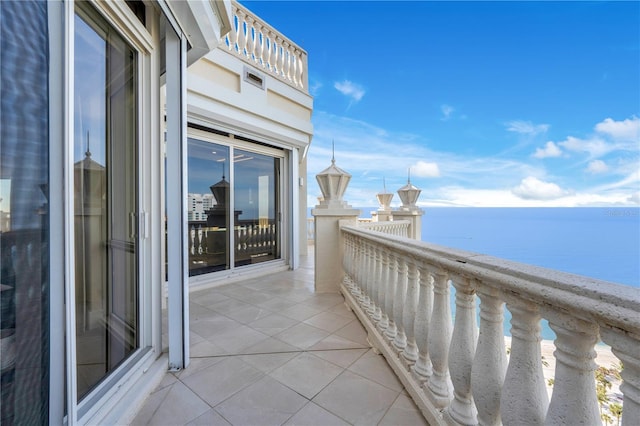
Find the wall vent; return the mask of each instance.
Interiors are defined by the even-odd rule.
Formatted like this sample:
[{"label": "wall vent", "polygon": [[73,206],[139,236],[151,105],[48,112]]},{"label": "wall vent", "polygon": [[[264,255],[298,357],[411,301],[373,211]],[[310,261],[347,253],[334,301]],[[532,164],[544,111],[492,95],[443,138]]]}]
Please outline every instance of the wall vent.
[{"label": "wall vent", "polygon": [[265,89],[265,81],[263,75],[247,67],[244,67],[244,81],[245,81],[263,90]]}]

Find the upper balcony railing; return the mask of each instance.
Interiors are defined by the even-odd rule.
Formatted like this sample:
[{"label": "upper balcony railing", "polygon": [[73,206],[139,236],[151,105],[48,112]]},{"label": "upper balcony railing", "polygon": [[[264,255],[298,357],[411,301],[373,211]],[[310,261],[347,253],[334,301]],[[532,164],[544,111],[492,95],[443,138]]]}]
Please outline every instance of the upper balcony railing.
[{"label": "upper balcony railing", "polygon": [[233,14],[231,31],[223,39],[223,43],[230,52],[248,63],[259,68],[282,81],[308,94],[308,65],[307,52],[279,32],[239,3],[233,1],[232,6]]},{"label": "upper balcony railing", "polygon": [[[612,348],[612,352],[622,363],[623,425],[635,425],[640,417],[640,294],[633,288],[482,255],[433,245],[389,234],[387,225],[377,230],[367,229],[370,225],[343,226],[340,230],[344,247],[343,267],[346,275],[340,288],[349,306],[354,310],[369,333],[370,343],[383,354],[431,424],[497,425],[544,424],[600,424],[600,415],[595,380],[595,345],[601,340]],[[555,376],[550,402],[544,381],[540,324],[545,318],[555,333]],[[507,358],[503,328],[505,305],[511,315],[511,351]],[[455,288],[455,321],[452,317],[450,300],[451,287]]]}]

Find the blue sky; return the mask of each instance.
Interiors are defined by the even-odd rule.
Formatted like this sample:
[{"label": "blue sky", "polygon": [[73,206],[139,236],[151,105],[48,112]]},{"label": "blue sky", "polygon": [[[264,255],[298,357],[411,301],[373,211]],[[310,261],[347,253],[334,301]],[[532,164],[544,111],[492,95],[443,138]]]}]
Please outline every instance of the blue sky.
[{"label": "blue sky", "polygon": [[[410,167],[412,183],[422,189],[419,205],[432,206],[640,206],[640,2],[505,2],[247,1],[246,6],[308,52],[310,93],[314,96],[314,137],[309,153],[309,205],[315,205],[320,192],[313,176],[330,164],[331,144],[335,140],[337,165],[354,175],[344,198],[353,206],[377,206],[375,194],[383,190],[383,177],[390,193],[405,185]],[[392,205],[399,205],[397,194]]]}]

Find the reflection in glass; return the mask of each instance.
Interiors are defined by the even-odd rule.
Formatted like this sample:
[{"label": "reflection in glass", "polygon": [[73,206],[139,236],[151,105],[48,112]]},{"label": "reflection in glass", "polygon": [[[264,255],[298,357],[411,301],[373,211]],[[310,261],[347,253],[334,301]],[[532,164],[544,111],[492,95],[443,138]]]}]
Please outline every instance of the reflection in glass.
[{"label": "reflection in glass", "polygon": [[49,308],[50,303],[49,161],[50,146],[60,145],[60,140],[49,134],[49,62],[48,4],[44,1],[0,1],[0,239],[0,425],[34,425],[49,424],[50,321]]},{"label": "reflection in glass", "polygon": [[136,53],[108,23],[86,5],[77,6],[75,22],[75,108],[74,179],[76,310],[77,375],[78,398],[82,398],[97,384],[126,359],[138,346],[138,309],[137,198]]},{"label": "reflection in glass", "polygon": [[224,146],[189,138],[188,143],[188,221],[189,275],[191,276],[229,269],[229,238],[230,184],[228,179],[229,155],[229,148]]},{"label": "reflection in glass", "polygon": [[269,156],[240,150],[234,150],[234,193],[235,207],[234,222],[235,238],[234,251],[235,259],[234,266],[240,266],[280,258],[279,229],[279,193],[278,188],[280,159]]}]

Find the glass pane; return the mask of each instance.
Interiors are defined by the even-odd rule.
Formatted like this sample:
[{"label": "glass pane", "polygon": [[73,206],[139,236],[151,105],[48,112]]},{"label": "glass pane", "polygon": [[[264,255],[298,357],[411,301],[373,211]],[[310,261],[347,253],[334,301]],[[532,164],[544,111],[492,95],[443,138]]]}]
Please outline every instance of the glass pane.
[{"label": "glass pane", "polygon": [[0,368],[1,372],[0,425],[47,425],[49,418],[49,278],[49,152],[49,47],[47,1],[20,2],[0,1],[0,264]]},{"label": "glass pane", "polygon": [[221,145],[188,138],[188,221],[189,275],[193,276],[221,270],[229,269],[229,207],[230,185],[228,180],[229,154],[229,148]]},{"label": "glass pane", "polygon": [[280,258],[279,229],[279,168],[280,160],[269,156],[240,150],[234,150],[234,191],[235,209],[234,213],[235,247],[235,266],[241,266]]},{"label": "glass pane", "polygon": [[78,397],[82,398],[138,347],[138,315],[137,202],[136,53],[101,17],[85,5],[78,9],[75,21],[75,124],[74,163],[76,312]]}]

